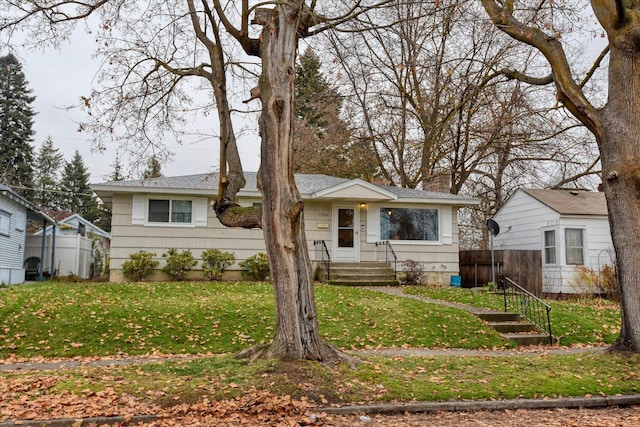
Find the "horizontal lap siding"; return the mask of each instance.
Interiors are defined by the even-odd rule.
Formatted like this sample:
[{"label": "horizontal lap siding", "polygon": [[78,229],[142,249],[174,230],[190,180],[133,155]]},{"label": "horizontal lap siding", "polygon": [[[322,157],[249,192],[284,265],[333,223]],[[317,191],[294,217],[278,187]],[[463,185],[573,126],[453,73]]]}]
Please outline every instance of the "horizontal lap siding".
[{"label": "horizontal lap siding", "polygon": [[[195,258],[200,260],[201,252],[208,249],[217,249],[234,253],[237,261],[241,261],[258,252],[265,252],[262,230],[256,229],[226,228],[218,221],[213,210],[208,208],[207,217],[207,227],[180,226],[136,225],[131,225],[132,209],[132,195],[115,195],[113,205],[112,236],[110,268],[117,270],[121,268],[123,262],[129,259],[130,254],[143,250],[155,253],[155,258],[163,264],[165,259],[161,256],[168,248],[175,248],[179,250],[191,250]],[[196,268],[200,268],[199,262]]]},{"label": "horizontal lap siding", "polygon": [[493,218],[500,225],[500,233],[494,238],[494,249],[532,249],[542,250],[542,229],[549,226],[557,224],[559,218],[559,214],[541,203],[522,192],[518,191],[507,203]]},{"label": "horizontal lap siding", "polygon": [[[181,250],[190,249],[198,261],[203,250],[214,248],[234,253],[237,260],[232,269],[239,269],[237,263],[265,249],[262,230],[258,229],[250,230],[224,227],[217,219],[212,209],[208,208],[207,219],[208,227],[184,227],[132,225],[132,195],[121,195],[115,194],[113,202],[111,255],[110,268],[119,271],[123,262],[129,259],[129,255],[143,249],[155,253],[158,260],[164,265],[164,260],[161,255],[169,248]],[[458,230],[455,209],[453,209],[453,243],[444,245],[439,243],[422,245],[398,244],[393,246],[398,256],[399,264],[409,259],[422,262],[426,271],[447,274],[458,274]],[[314,247],[313,242],[317,240],[324,240],[330,252],[332,247],[332,210],[333,206],[331,202],[306,202],[304,214],[306,235],[311,260],[321,260],[320,246]],[[360,222],[364,227],[359,234],[360,238],[361,262],[384,260],[384,247],[366,242],[367,217],[365,208],[361,208]],[[196,270],[201,268],[199,262]]]},{"label": "horizontal lap siding", "polygon": [[585,248],[585,257],[584,262],[586,266],[597,271],[606,265],[613,265],[614,260],[613,245],[607,218],[563,218],[560,224],[562,228],[580,228],[585,230],[584,242]]},{"label": "horizontal lap siding", "polygon": [[22,269],[24,260],[26,216],[26,212],[25,208],[11,200],[4,197],[0,197],[0,210],[7,212],[11,215],[10,222],[10,229],[9,236],[0,235],[0,268]]}]

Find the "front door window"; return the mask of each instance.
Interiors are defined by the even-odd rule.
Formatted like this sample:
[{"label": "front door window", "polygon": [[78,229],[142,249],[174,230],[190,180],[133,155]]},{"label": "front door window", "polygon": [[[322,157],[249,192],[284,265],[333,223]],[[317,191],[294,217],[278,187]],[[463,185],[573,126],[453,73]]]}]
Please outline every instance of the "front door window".
[{"label": "front door window", "polygon": [[354,209],[340,208],[338,211],[338,247],[343,248],[354,248],[354,237],[355,233],[354,224]]}]

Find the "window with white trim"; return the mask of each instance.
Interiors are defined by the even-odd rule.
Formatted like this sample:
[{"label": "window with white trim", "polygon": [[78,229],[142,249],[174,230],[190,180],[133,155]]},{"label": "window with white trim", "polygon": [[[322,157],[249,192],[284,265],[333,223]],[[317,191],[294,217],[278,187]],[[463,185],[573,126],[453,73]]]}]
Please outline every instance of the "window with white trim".
[{"label": "window with white trim", "polygon": [[545,264],[557,264],[556,255],[556,235],[555,230],[548,230],[544,232],[544,246]]},{"label": "window with white trim", "polygon": [[11,214],[5,211],[0,211],[0,235],[10,236],[11,220]]},{"label": "window with white trim", "polygon": [[148,204],[148,221],[151,223],[177,223],[188,224],[192,223],[192,201],[190,200],[149,199]]},{"label": "window with white trim", "polygon": [[579,229],[567,228],[565,231],[565,256],[567,265],[584,265],[584,253],[583,230]]},{"label": "window with white trim", "polygon": [[396,208],[380,207],[380,240],[387,240],[416,241],[439,241],[439,220],[438,209],[406,208]]}]

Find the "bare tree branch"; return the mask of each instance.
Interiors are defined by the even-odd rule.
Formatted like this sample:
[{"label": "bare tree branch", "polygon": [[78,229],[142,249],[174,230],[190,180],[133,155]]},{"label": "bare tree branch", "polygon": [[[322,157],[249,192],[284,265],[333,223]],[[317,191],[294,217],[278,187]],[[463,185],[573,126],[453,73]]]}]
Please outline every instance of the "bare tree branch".
[{"label": "bare tree branch", "polygon": [[567,58],[561,44],[555,37],[549,36],[539,29],[534,27],[529,27],[515,19],[510,11],[506,8],[499,6],[495,0],[482,0],[483,6],[497,27],[515,39],[534,47],[538,49],[545,57],[551,66],[558,95],[558,99],[583,123],[594,133],[599,132],[601,119],[597,111],[586,98],[580,87],[573,79]]}]

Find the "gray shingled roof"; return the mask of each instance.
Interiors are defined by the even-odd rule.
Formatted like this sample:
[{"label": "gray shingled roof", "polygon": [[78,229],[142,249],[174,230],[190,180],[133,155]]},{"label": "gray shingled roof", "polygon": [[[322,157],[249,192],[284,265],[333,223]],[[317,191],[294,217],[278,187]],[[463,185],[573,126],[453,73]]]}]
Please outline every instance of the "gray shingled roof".
[{"label": "gray shingled roof", "polygon": [[6,197],[21,205],[27,209],[27,215],[28,219],[35,220],[45,220],[48,222],[53,223],[57,222],[51,218],[39,208],[31,202],[13,191],[11,187],[0,183],[0,192]]},{"label": "gray shingled roof", "polygon": [[604,193],[600,192],[579,191],[571,190],[543,190],[523,189],[524,192],[549,207],[562,215],[591,215],[608,216],[606,200]]},{"label": "gray shingled roof", "polygon": [[[158,190],[166,190],[170,192],[178,190],[184,192],[195,191],[210,191],[213,196],[217,190],[218,174],[197,174],[184,176],[151,178],[142,180],[114,181],[94,185],[94,190],[101,191],[109,190],[114,192],[123,191],[132,191],[144,188]],[[303,197],[352,181],[350,179],[335,177],[319,174],[296,174],[295,178],[298,189]],[[396,195],[401,199],[420,199],[445,200],[451,202],[459,202],[463,204],[472,204],[476,201],[471,198],[445,193],[426,191],[373,184],[378,187]],[[258,192],[256,185],[257,172],[245,172],[246,185],[242,192]]]}]

